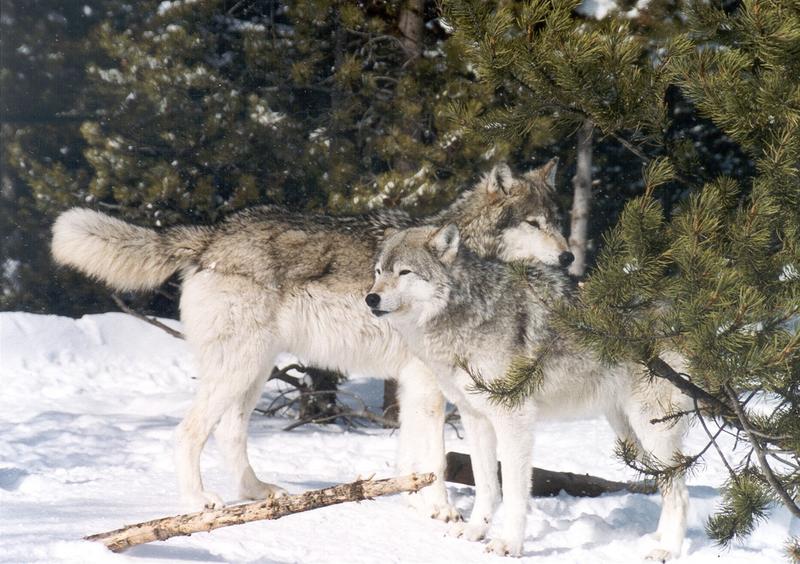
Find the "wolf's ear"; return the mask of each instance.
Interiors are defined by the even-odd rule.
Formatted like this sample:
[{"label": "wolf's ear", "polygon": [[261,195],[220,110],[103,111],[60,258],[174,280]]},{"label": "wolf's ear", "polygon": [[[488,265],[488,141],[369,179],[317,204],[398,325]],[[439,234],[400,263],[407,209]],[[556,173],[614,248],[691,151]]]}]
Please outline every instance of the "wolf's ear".
[{"label": "wolf's ear", "polygon": [[458,252],[460,241],[460,234],[458,228],[455,224],[448,224],[434,232],[428,242],[429,247],[439,258],[443,263],[448,264],[454,260]]},{"label": "wolf's ear", "polygon": [[388,227],[384,229],[383,235],[383,239],[386,240],[393,236],[394,235],[400,232],[400,229],[393,227]]},{"label": "wolf's ear", "polygon": [[496,194],[500,192],[507,194],[513,183],[513,175],[510,169],[506,163],[500,163],[492,168],[492,170],[485,176],[483,181],[485,189],[488,194]]},{"label": "wolf's ear", "polygon": [[554,157],[545,164],[526,173],[525,176],[531,180],[540,180],[544,182],[547,187],[554,190],[555,188],[556,174],[559,161],[558,157]]}]

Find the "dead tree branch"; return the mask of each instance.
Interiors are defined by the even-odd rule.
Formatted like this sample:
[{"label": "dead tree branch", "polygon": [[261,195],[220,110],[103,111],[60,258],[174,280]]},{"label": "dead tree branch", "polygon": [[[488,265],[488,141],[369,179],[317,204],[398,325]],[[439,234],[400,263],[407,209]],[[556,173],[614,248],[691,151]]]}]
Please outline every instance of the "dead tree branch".
[{"label": "dead tree branch", "polygon": [[751,445],[756,455],[760,467],[767,481],[776,493],[786,507],[795,517],[800,518],[800,507],[794,499],[789,494],[774,473],[767,459],[761,444],[756,436],[752,431],[752,427],[742,407],[739,402],[737,395],[729,385],[725,385],[725,390],[732,404],[743,429],[748,436]]},{"label": "dead tree branch", "polygon": [[718,398],[704,390],[685,378],[680,373],[676,371],[667,363],[659,357],[655,357],[645,364],[651,373],[660,378],[666,379],[687,395],[692,398],[700,402],[703,408],[728,419],[734,417],[735,413],[732,407]]},{"label": "dead tree branch", "polygon": [[176,536],[188,536],[197,532],[208,532],[214,529],[260,520],[277,519],[287,515],[345,502],[367,500],[380,496],[409,491],[415,492],[431,484],[435,479],[433,472],[379,480],[367,479],[295,495],[291,495],[201,512],[173,516],[140,523],[112,531],[83,537],[87,540],[101,542],[113,552],[120,552],[130,547],[158,540],[164,540]]},{"label": "dead tree branch", "polygon": [[118,307],[124,312],[161,329],[176,338],[184,339],[184,335],[180,332],[173,329],[158,320],[158,319],[146,316],[132,309],[116,294],[112,294],[111,297]]},{"label": "dead tree branch", "polygon": [[280,380],[293,386],[302,392],[310,391],[308,387],[301,379],[287,374],[291,369],[300,372],[306,372],[306,367],[301,364],[296,363],[294,364],[290,364],[280,369],[274,366],[268,380]]}]

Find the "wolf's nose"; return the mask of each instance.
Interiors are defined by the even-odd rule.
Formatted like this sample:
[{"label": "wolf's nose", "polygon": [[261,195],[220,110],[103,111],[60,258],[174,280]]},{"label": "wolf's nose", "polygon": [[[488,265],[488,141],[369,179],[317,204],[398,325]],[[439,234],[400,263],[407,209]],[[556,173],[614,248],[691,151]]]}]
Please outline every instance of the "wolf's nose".
[{"label": "wolf's nose", "polygon": [[365,300],[367,304],[370,308],[377,308],[380,303],[381,299],[379,295],[375,293],[370,293],[366,296]]},{"label": "wolf's nose", "polygon": [[559,262],[561,266],[567,268],[574,260],[574,254],[568,251],[564,251],[559,256]]}]

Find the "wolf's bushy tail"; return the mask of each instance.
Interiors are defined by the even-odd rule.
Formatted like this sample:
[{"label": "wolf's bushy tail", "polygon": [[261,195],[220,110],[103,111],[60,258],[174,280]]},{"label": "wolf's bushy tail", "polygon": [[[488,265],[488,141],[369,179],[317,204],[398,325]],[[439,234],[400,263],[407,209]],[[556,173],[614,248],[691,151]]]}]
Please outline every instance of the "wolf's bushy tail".
[{"label": "wolf's bushy tail", "polygon": [[75,208],[60,214],[53,226],[52,255],[59,264],[71,266],[120,290],[142,290],[156,288],[177,271],[191,266],[205,246],[209,233],[208,228],[196,227],[177,227],[161,232],[133,225],[99,212],[87,209]]}]

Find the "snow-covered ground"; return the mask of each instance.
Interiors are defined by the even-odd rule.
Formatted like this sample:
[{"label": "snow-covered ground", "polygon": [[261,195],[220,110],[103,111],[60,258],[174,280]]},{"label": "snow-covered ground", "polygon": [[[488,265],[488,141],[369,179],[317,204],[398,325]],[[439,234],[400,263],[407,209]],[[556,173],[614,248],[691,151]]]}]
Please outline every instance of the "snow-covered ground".
[{"label": "snow-covered ground", "polygon": [[[79,540],[82,536],[178,512],[172,458],[172,432],[190,402],[194,383],[191,359],[184,343],[149,325],[122,314],[93,315],[78,320],[20,313],[0,313],[0,562],[301,562],[305,563],[436,562],[510,562],[485,553],[481,544],[445,537],[446,525],[418,515],[398,496],[321,509],[272,521],[259,522],[138,547],[118,556],[95,544]],[[650,545],[646,534],[656,529],[659,507],[658,496],[611,494],[588,500],[563,496],[531,502],[523,562],[635,563]],[[336,426],[302,427],[290,432],[280,431],[289,421],[254,416],[250,431],[250,454],[261,477],[296,493],[373,474],[382,477],[393,475],[395,439],[390,431],[377,429],[349,433]],[[800,534],[800,525],[782,508],[776,509],[745,543],[728,550],[716,547],[703,532],[703,521],[719,501],[717,489],[726,475],[721,465],[712,456],[690,480],[691,507],[683,562],[714,562],[773,563],[783,560],[782,546],[790,533]],[[591,473],[612,479],[632,479],[633,473],[611,455],[615,438],[602,420],[588,420],[542,425],[536,444],[536,464],[549,469]],[[229,497],[234,495],[213,442],[202,458],[207,487]],[[375,404],[379,402],[381,382],[355,378],[346,385]],[[458,507],[466,514],[473,503],[471,487],[452,485],[448,488]],[[447,431],[447,449],[466,452],[466,445],[451,428]],[[702,431],[694,430],[689,442],[694,448],[702,444]],[[263,402],[276,394],[277,384],[269,383]]]}]

